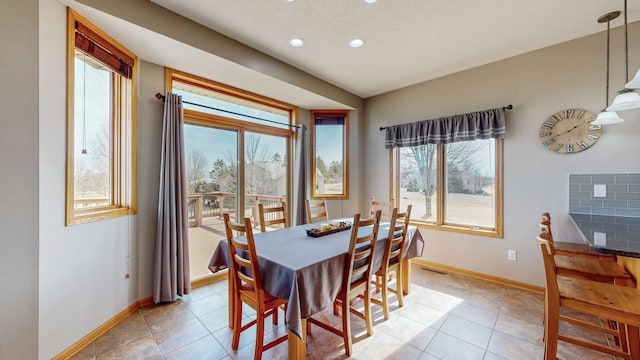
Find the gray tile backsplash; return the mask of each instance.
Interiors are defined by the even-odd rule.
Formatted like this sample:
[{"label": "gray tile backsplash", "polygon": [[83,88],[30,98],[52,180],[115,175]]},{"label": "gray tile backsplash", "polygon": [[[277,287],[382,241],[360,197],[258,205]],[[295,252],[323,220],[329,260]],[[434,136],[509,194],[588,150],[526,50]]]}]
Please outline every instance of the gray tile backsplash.
[{"label": "gray tile backsplash", "polygon": [[[610,215],[629,217],[636,217],[640,218],[640,174],[575,174],[569,176],[569,212],[577,214]],[[594,197],[594,185],[601,184],[606,185],[606,197]]]}]

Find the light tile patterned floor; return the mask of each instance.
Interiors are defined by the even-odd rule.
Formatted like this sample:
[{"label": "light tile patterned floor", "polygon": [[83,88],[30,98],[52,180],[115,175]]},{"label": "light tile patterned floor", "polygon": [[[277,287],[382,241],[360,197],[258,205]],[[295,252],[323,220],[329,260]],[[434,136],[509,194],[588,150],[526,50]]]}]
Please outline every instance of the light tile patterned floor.
[{"label": "light tile patterned floor", "polygon": [[[354,340],[353,359],[446,359],[543,359],[542,330],[543,295],[513,288],[456,274],[442,274],[414,265],[411,292],[400,309],[394,301],[389,320],[385,321],[380,307],[374,305],[374,335],[368,338],[362,319],[352,316]],[[196,289],[182,300],[172,304],[146,307],[133,314],[80,352],[72,359],[253,359],[255,333],[252,328],[242,333],[239,351],[231,351],[231,331],[228,327],[227,288],[225,281]],[[307,349],[307,359],[345,359],[341,338],[314,326]],[[562,344],[558,357],[564,359],[610,359],[612,357]],[[287,359],[287,342],[264,353],[263,359]],[[273,326],[269,320],[267,341],[285,333],[284,325]],[[337,325],[339,321],[329,309],[318,316]],[[246,311],[245,318],[252,317],[251,312]]]}]

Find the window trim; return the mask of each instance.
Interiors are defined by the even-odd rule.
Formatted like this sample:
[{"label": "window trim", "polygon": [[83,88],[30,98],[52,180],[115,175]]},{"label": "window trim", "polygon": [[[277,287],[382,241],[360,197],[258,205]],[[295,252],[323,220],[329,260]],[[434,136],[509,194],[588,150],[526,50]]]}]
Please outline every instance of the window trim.
[{"label": "window trim", "polygon": [[[310,113],[310,153],[311,199],[341,199],[345,200],[349,199],[349,118],[350,110],[312,110]],[[343,152],[342,156],[343,168],[343,192],[339,194],[316,193],[316,140],[315,136],[316,130],[316,114],[340,114],[340,116],[344,116],[345,121],[342,141],[343,145]]]},{"label": "window trim", "polygon": [[[66,193],[65,222],[66,226],[133,214],[137,214],[137,95],[138,57],[86,19],[71,9],[67,7],[67,115],[66,168]],[[74,182],[74,126],[75,122],[74,113],[74,64],[76,44],[75,40],[77,23],[90,30],[103,41],[107,41],[112,46],[130,58],[133,62],[128,86],[123,86],[123,74],[111,72],[114,83],[112,96],[113,106],[113,116],[110,122],[111,146],[113,150],[110,161],[111,173],[110,178],[111,204],[94,208],[82,209],[75,209]]]},{"label": "window trim", "polygon": [[[503,184],[504,166],[503,154],[504,146],[504,139],[492,139],[496,142],[495,149],[495,154],[496,170],[494,175],[496,192],[495,197],[495,228],[456,224],[444,222],[446,196],[438,196],[436,206],[437,212],[435,221],[431,222],[410,220],[411,224],[423,228],[461,233],[496,238],[503,238],[503,202],[504,188]],[[400,198],[400,147],[389,149],[391,162],[390,163],[390,170],[392,181],[390,181],[390,193],[395,194],[396,203],[399,204]],[[446,163],[444,145],[438,143],[436,155],[437,160],[436,189],[436,194],[444,194],[445,190],[446,175],[444,163]]]}]

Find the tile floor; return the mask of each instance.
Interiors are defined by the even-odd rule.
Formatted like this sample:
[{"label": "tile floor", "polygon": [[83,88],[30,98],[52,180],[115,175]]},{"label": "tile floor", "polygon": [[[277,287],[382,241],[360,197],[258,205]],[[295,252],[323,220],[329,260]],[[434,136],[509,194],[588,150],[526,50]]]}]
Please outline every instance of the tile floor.
[{"label": "tile floor", "polygon": [[[411,294],[406,297],[402,309],[394,301],[389,320],[385,321],[380,307],[374,305],[374,335],[368,338],[362,319],[352,316],[354,340],[353,359],[416,359],[420,360],[439,359],[543,359],[542,330],[543,295],[513,288],[457,274],[444,274],[413,265]],[[242,333],[239,350],[230,350],[231,331],[228,327],[227,283],[224,281],[192,290],[191,294],[172,304],[146,307],[133,314],[77,354],[71,359],[253,359],[255,332],[252,328]],[[314,325],[307,349],[307,359],[342,359],[346,357],[340,338]],[[610,359],[612,357],[561,343],[559,359]],[[285,342],[264,353],[263,359],[287,359],[287,343]],[[286,332],[285,325],[273,326],[268,320],[266,341]],[[329,310],[320,314],[325,320],[336,324],[340,321]],[[252,317],[248,311],[244,317]]]}]

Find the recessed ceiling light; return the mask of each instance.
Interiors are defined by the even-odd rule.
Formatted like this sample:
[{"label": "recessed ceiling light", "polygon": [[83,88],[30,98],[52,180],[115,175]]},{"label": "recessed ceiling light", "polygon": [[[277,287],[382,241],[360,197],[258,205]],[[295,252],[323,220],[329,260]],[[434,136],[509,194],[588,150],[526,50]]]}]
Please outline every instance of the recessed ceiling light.
[{"label": "recessed ceiling light", "polygon": [[364,0],[365,2],[371,4],[369,3],[374,3],[378,0]]},{"label": "recessed ceiling light", "polygon": [[291,46],[296,47],[302,47],[304,45],[304,41],[303,40],[298,38],[293,38],[295,39],[291,39],[290,42]]},{"label": "recessed ceiling light", "polygon": [[356,48],[363,46],[364,42],[362,39],[356,38],[357,39],[353,39],[349,44],[351,47]]}]

